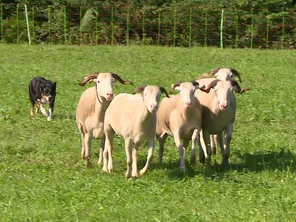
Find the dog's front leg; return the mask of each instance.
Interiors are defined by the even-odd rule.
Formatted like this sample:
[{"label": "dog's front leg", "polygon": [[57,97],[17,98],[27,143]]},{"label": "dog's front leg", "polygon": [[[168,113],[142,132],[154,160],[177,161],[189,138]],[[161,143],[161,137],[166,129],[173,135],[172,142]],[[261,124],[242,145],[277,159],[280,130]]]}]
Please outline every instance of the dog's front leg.
[{"label": "dog's front leg", "polygon": [[39,106],[41,113],[45,116],[47,116],[47,112],[46,111],[42,105],[41,103]]},{"label": "dog's front leg", "polygon": [[53,110],[52,107],[49,107],[47,118],[48,121],[51,121],[52,117]]}]

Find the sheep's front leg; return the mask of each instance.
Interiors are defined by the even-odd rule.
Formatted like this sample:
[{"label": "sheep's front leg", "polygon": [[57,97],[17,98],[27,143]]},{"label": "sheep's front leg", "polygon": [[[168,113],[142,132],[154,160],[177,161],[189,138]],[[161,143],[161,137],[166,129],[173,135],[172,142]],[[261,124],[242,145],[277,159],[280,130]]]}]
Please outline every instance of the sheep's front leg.
[{"label": "sheep's front leg", "polygon": [[230,163],[229,161],[230,151],[230,144],[232,137],[233,125],[231,124],[229,124],[226,129],[224,133],[224,144],[223,149],[225,150],[221,150],[221,152],[223,156],[222,164],[227,165],[231,164]]},{"label": "sheep's front leg", "polygon": [[148,171],[149,166],[152,161],[153,157],[154,147],[155,145],[154,140],[149,140],[151,141],[147,141],[148,145],[148,149],[147,160],[145,165],[141,171],[140,172],[140,176],[141,176]]},{"label": "sheep's front leg", "polygon": [[210,139],[211,149],[213,154],[216,155],[217,151],[218,143],[218,135],[216,134],[212,134],[210,135]]},{"label": "sheep's front leg", "polygon": [[127,162],[127,170],[125,174],[126,179],[130,178],[132,175],[132,141],[128,138],[129,139],[125,139],[125,147]]},{"label": "sheep's front leg", "polygon": [[180,132],[175,132],[174,135],[174,140],[177,147],[179,151],[180,155],[180,169],[183,173],[184,172],[186,171],[185,162],[185,147],[184,149],[182,142],[181,144]]},{"label": "sheep's front leg", "polygon": [[107,172],[108,173],[112,173],[113,171],[113,165],[112,154],[113,144],[114,132],[112,130],[103,131],[105,132],[105,143],[103,155],[103,171]]},{"label": "sheep's front leg", "polygon": [[103,137],[100,142],[99,153],[98,164],[99,166],[102,165],[103,161],[103,151],[105,144],[105,137]]},{"label": "sheep's front leg", "polygon": [[90,155],[91,143],[92,137],[90,132],[84,134],[84,138],[82,139],[82,143],[85,143],[82,146],[82,156],[85,160],[86,167],[91,167],[91,163],[90,160],[91,156]]},{"label": "sheep's front leg", "polygon": [[196,162],[196,144],[199,142],[196,142],[200,140],[199,139],[200,130],[196,129],[193,132],[191,140],[192,140],[192,144],[191,155],[190,162],[191,164],[195,164]]},{"label": "sheep's front leg", "polygon": [[165,133],[163,135],[157,136],[157,137],[159,144],[159,163],[162,164],[163,156],[164,148],[164,144],[166,139],[168,135]]},{"label": "sheep's front leg", "polygon": [[137,165],[138,159],[138,152],[139,146],[137,145],[136,144],[133,150],[132,148],[132,177],[137,178],[139,176],[138,173]]},{"label": "sheep's front leg", "polygon": [[210,139],[210,135],[208,131],[206,130],[201,130],[200,137],[201,144],[200,144],[202,149],[199,149],[199,154],[200,162],[203,163],[210,163],[211,161],[211,156]]}]

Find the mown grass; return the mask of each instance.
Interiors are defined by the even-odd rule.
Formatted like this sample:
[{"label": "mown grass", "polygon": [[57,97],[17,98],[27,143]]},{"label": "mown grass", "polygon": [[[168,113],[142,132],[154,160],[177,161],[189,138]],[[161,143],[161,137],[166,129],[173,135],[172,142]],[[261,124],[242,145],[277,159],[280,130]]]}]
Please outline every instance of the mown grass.
[{"label": "mown grass", "polygon": [[[0,206],[0,221],[296,221],[296,179],[295,175],[296,161],[295,143],[296,135],[295,87],[296,51],[284,50],[221,49],[213,48],[178,48],[131,46],[45,46],[7,45],[1,44],[0,49]],[[172,139],[168,139],[165,149],[163,166],[158,164],[158,144],[155,149],[155,158],[149,173],[140,179],[127,181],[123,178],[126,167],[122,138],[116,136],[114,153],[115,171],[113,175],[106,174],[96,165],[99,141],[93,141],[92,158],[93,168],[86,169],[80,157],[80,136],[75,123],[75,111],[78,100],[84,89],[76,84],[87,74],[96,71],[110,71],[118,74],[125,79],[132,80],[135,85],[150,84],[159,84],[168,89],[173,82],[180,80],[192,80],[202,73],[207,72],[217,67],[233,67],[240,71],[243,79],[242,87],[251,87],[251,91],[243,95],[237,95],[238,104],[237,114],[231,146],[231,165],[227,169],[220,166],[220,155],[216,156],[211,166],[196,165],[190,166],[187,158],[188,172],[184,175],[179,172],[179,157]],[[28,86],[30,79],[36,76],[41,76],[57,81],[58,90],[54,119],[49,123],[41,114],[29,119],[29,111]],[[116,84],[116,92],[131,92],[135,87]],[[140,150],[140,166],[144,165],[147,151],[144,145]]]}]

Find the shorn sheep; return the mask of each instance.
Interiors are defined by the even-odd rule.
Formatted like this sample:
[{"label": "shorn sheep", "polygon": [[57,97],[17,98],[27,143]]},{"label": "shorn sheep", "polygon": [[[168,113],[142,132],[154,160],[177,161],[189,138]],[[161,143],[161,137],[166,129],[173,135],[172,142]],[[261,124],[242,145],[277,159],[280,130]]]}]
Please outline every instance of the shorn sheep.
[{"label": "shorn sheep", "polygon": [[[200,162],[210,161],[212,152],[210,148],[210,134],[218,134],[219,142],[223,159],[223,164],[228,165],[229,163],[230,147],[230,143],[232,138],[233,124],[235,120],[236,110],[236,99],[233,91],[240,92],[242,91],[238,83],[234,80],[230,81],[224,81],[212,78],[198,79],[197,82],[201,85],[205,85],[207,93],[199,90],[195,92],[195,96],[197,97],[200,102],[202,106],[202,130],[201,145],[206,147],[207,152],[200,152]],[[222,133],[224,135],[222,138]]]},{"label": "shorn sheep", "polygon": [[[214,69],[207,75],[210,79],[210,77],[214,77],[217,79],[226,81],[230,81],[235,80],[236,76],[238,78],[240,83],[242,83],[242,78],[241,80],[240,74],[236,69],[230,68],[217,68],[215,69]],[[216,134],[212,135],[210,135],[211,145],[211,149],[214,155],[215,154],[217,153],[218,141],[218,135]],[[243,88],[239,93],[238,91],[236,92],[241,94],[246,91],[251,90],[248,88]],[[206,77],[206,74],[203,74],[203,77]],[[201,75],[200,79],[202,77]]]},{"label": "shorn sheep", "polygon": [[93,138],[101,139],[100,148],[100,152],[98,162],[98,164],[102,164],[102,155],[105,139],[103,128],[105,112],[110,103],[114,96],[113,92],[113,88],[114,82],[118,81],[123,84],[130,84],[130,82],[122,80],[117,74],[113,73],[99,73],[98,72],[87,75],[83,81],[78,84],[81,86],[85,86],[85,84],[91,81],[96,83],[96,87],[91,87],[85,90],[82,94],[78,103],[76,113],[76,120],[78,128],[81,134],[81,141],[82,145],[81,154],[82,158],[86,161],[85,163],[87,167],[91,167],[90,156],[91,142]]},{"label": "shorn sheep", "polygon": [[196,160],[196,144],[200,142],[199,137],[202,122],[202,109],[201,105],[198,100],[194,95],[194,93],[199,87],[199,83],[194,81],[195,82],[189,82],[175,83],[173,86],[173,90],[179,91],[179,95],[174,95],[169,98],[164,98],[161,102],[159,108],[157,112],[157,120],[156,137],[159,143],[159,162],[162,163],[162,161],[164,146],[165,141],[168,135],[173,137],[178,150],[180,154],[180,168],[183,173],[186,169],[185,164],[185,158],[186,148],[191,139],[192,145],[190,162],[195,164]]},{"label": "shorn sheep", "polygon": [[113,146],[113,139],[115,133],[124,137],[127,162],[127,170],[125,174],[125,178],[138,177],[137,163],[139,146],[145,141],[147,141],[148,147],[148,152],[146,164],[140,172],[140,176],[147,172],[149,165],[153,158],[154,142],[156,130],[156,111],[157,111],[161,93],[163,93],[168,97],[169,95],[163,87],[155,86],[148,86],[139,88],[144,94],[125,94],[125,93],[117,95],[112,101],[105,114],[104,129],[106,139],[104,153],[103,170],[109,173],[113,172],[112,152]]}]

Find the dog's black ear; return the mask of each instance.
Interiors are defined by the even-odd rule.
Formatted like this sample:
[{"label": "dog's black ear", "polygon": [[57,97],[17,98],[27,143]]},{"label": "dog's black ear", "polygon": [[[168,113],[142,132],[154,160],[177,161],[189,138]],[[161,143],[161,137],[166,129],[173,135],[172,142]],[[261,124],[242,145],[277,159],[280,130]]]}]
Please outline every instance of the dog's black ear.
[{"label": "dog's black ear", "polygon": [[39,86],[41,91],[43,90],[44,86],[45,85],[41,83]]},{"label": "dog's black ear", "polygon": [[57,82],[55,82],[52,84],[56,87]]}]

